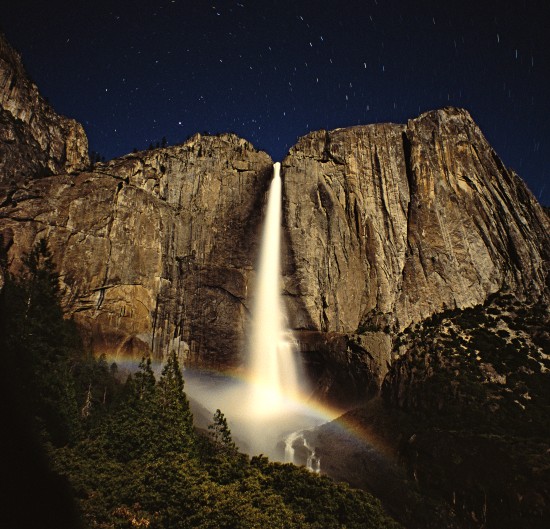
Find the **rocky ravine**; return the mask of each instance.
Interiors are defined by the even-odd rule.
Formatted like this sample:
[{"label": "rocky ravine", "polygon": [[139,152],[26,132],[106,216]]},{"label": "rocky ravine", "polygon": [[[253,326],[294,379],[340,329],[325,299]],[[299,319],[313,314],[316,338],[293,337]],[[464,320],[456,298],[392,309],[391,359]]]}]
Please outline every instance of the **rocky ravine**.
[{"label": "rocky ravine", "polygon": [[[420,115],[406,125],[379,124],[311,133],[300,140],[283,162],[285,244],[284,281],[289,315],[321,395],[338,399],[376,391],[391,361],[391,334],[446,308],[467,307],[484,301],[488,295],[506,286],[522,298],[540,293],[547,273],[549,219],[520,179],[503,165],[466,111],[449,108]],[[182,145],[133,154],[89,168],[85,136],[79,124],[56,115],[25,76],[18,55],[0,41],[0,92],[2,127],[0,167],[0,227],[12,271],[19,271],[22,257],[40,237],[47,237],[59,266],[67,310],[81,326],[95,352],[114,355],[141,354],[152,349],[157,357],[175,347],[189,362],[217,368],[240,366],[265,195],[273,167],[270,157],[234,135],[195,136]]]}]

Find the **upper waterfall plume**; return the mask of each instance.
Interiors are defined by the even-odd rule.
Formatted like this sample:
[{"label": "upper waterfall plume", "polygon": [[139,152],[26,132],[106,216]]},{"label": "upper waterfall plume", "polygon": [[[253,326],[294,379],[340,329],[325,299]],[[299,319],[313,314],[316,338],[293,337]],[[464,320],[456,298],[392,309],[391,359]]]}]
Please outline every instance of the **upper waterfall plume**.
[{"label": "upper waterfall plume", "polygon": [[[218,378],[214,384],[210,380],[192,381],[191,392],[207,407],[224,409],[241,448],[250,454],[263,454],[277,461],[292,461],[294,447],[291,441],[299,437],[302,430],[316,426],[334,417],[330,412],[317,410],[314,401],[308,399],[306,403],[303,398],[307,394],[308,384],[301,368],[300,356],[291,332],[286,326],[287,319],[281,293],[282,282],[280,262],[281,258],[282,184],[280,174],[280,163],[275,163],[274,175],[268,194],[268,200],[262,235],[255,285],[249,333],[246,377],[237,383],[227,384]],[[310,463],[311,468],[318,468],[318,463]],[[313,450],[306,447],[314,457]]]},{"label": "upper waterfall plume", "polygon": [[281,225],[282,185],[280,174],[280,163],[274,163],[274,176],[269,190],[267,210],[263,229],[255,298],[252,317],[252,326],[249,347],[249,374],[252,380],[254,393],[251,403],[251,412],[263,413],[279,413],[283,398],[296,396],[299,390],[298,369],[294,344],[291,334],[286,328],[286,317],[281,295],[280,251]]}]

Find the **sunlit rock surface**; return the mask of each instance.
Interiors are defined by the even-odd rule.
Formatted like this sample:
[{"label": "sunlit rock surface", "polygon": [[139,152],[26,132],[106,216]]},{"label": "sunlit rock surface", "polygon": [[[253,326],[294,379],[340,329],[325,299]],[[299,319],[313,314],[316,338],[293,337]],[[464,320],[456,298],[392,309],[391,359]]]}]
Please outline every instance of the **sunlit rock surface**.
[{"label": "sunlit rock surface", "polygon": [[286,201],[284,214],[287,233],[286,291],[293,326],[300,329],[350,335],[361,333],[373,343],[365,343],[363,359],[378,357],[380,382],[391,359],[391,339],[382,345],[376,333],[392,333],[446,309],[470,307],[485,301],[490,294],[504,288],[511,289],[524,297],[535,297],[543,291],[550,253],[548,217],[518,176],[505,168],[466,110],[447,108],[423,114],[406,125],[382,124],[314,132],[300,139],[283,162]]},{"label": "sunlit rock surface", "polygon": [[[405,125],[379,124],[311,133],[299,140],[282,163],[283,193],[283,255],[284,295],[290,320],[320,396],[346,400],[349,395],[363,398],[376,391],[393,360],[391,353],[394,333],[445,309],[469,307],[485,301],[490,294],[505,288],[526,299],[542,292],[549,260],[549,218],[516,174],[505,168],[466,110],[448,108],[423,114]],[[18,55],[0,38],[0,230],[12,272],[20,271],[22,255],[41,237],[47,237],[59,267],[67,313],[74,316],[95,352],[119,357],[153,352],[157,358],[176,348],[190,363],[216,368],[239,367],[242,363],[260,231],[272,169],[271,158],[234,134],[196,135],[181,145],[135,153],[89,168],[85,133],[79,124],[55,114],[25,75]]]},{"label": "sunlit rock surface", "polygon": [[12,49],[0,32],[0,203],[4,202],[9,195],[14,184],[32,178],[61,173],[82,171],[89,166],[88,149],[88,141],[81,124],[72,119],[57,115],[39,92],[37,87],[28,77],[22,65],[20,56]]}]

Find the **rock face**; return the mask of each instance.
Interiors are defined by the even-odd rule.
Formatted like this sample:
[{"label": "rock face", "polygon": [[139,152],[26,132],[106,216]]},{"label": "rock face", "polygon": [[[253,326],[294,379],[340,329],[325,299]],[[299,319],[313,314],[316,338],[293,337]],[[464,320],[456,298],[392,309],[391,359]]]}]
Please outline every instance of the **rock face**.
[{"label": "rock face", "polygon": [[549,254],[548,236],[550,224],[542,209],[517,175],[505,168],[467,112],[460,109],[449,108],[424,114],[405,125],[372,125],[312,133],[300,140],[283,163],[286,199],[285,215],[290,253],[287,274],[287,292],[294,309],[294,327],[349,333],[370,326],[402,329],[435,313],[448,308],[473,306],[485,300],[488,295],[506,286],[527,293],[540,293],[546,277],[545,261]]},{"label": "rock face", "polygon": [[22,255],[40,238],[46,237],[60,270],[66,308],[86,332],[94,352],[116,357],[141,355],[151,350],[159,357],[174,348],[189,361],[215,367],[239,364],[247,312],[247,288],[252,276],[263,201],[272,170],[272,162],[268,155],[257,151],[246,141],[229,134],[215,137],[196,135],[184,145],[134,154],[97,166],[94,172],[46,177],[21,184],[2,211],[4,242],[10,244],[11,269],[18,269]]},{"label": "rock face", "polygon": [[377,349],[382,378],[390,361],[391,343],[385,348],[374,343],[378,332],[397,331],[445,309],[469,307],[484,302],[491,293],[507,287],[525,296],[535,296],[542,292],[548,270],[550,225],[544,212],[516,174],[506,169],[467,112],[461,109],[448,108],[423,114],[404,125],[382,124],[314,132],[301,139],[283,162],[285,189],[285,219],[287,235],[286,291],[293,327],[324,332],[360,333],[365,336],[365,355]]},{"label": "rock face", "polygon": [[[505,168],[466,110],[449,108],[423,114],[406,125],[382,124],[314,132],[302,138],[283,161],[284,197],[284,289],[291,324],[323,394],[343,398],[342,387],[350,386],[357,395],[376,391],[392,360],[392,333],[446,309],[469,307],[485,301],[490,294],[506,287],[520,297],[532,297],[542,292],[549,260],[549,218],[517,176]],[[270,157],[234,135],[195,136],[182,145],[133,154],[98,165],[90,172],[85,134],[79,124],[55,114],[25,75],[18,56],[0,37],[0,228],[12,272],[20,269],[22,256],[40,237],[47,237],[60,271],[66,308],[82,327],[94,351],[111,355],[138,354],[151,350],[159,357],[174,347],[191,362],[210,367],[234,367],[242,363],[243,342],[265,196],[273,168]]]},{"label": "rock face", "polygon": [[56,114],[39,93],[35,84],[30,81],[23,67],[20,57],[9,45],[0,32],[0,204],[6,199],[10,189],[14,185],[27,179],[66,172],[71,173],[81,171],[89,166],[87,138],[80,123]]}]

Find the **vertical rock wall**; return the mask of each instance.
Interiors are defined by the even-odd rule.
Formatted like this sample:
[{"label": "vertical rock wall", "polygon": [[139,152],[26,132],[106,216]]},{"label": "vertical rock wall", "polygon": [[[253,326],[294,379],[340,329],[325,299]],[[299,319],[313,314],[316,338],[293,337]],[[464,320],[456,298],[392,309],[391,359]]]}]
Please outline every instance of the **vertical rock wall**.
[{"label": "vertical rock wall", "polygon": [[406,137],[410,171],[411,204],[408,225],[408,256],[403,272],[402,291],[396,306],[397,317],[401,328],[413,321],[419,321],[444,308],[463,308],[484,302],[489,294],[504,288],[511,289],[525,296],[536,296],[542,292],[548,271],[550,225],[543,210],[518,176],[512,171],[506,169],[467,112],[458,108],[426,113],[408,123]]},{"label": "vertical rock wall", "polygon": [[61,173],[81,171],[88,167],[89,163],[87,138],[81,124],[73,120],[56,114],[40,94],[37,87],[28,77],[22,65],[20,57],[9,45],[0,32],[0,203],[5,200],[14,184],[32,178]]},{"label": "vertical rock wall", "polygon": [[283,163],[285,187],[285,220],[288,232],[290,253],[289,274],[287,281],[294,327],[322,331],[355,332],[367,318],[377,312],[392,314],[401,284],[396,279],[404,266],[407,243],[407,215],[409,203],[409,190],[402,144],[403,125],[378,125],[367,127],[356,127],[329,132],[319,131],[302,138]]},{"label": "vertical rock wall", "polygon": [[525,295],[540,293],[546,277],[549,223],[542,209],[517,175],[506,169],[466,111],[452,108],[427,113],[403,126],[383,124],[315,132],[301,139],[283,162],[286,199],[285,214],[289,252],[286,286],[294,328],[351,333],[384,328],[401,329],[446,308],[467,307],[483,302],[489,294],[505,287],[520,291]]},{"label": "vertical rock wall", "polygon": [[62,175],[39,179],[19,185],[8,206],[3,208],[1,225],[10,256],[12,269],[17,270],[22,256],[41,236],[48,239],[61,274],[67,308],[84,330],[95,353],[118,357],[142,355],[151,349],[159,357],[174,349],[184,355],[188,362],[213,367],[226,367],[240,363],[247,315],[248,284],[251,280],[265,194],[272,172],[272,162],[268,155],[257,151],[246,141],[228,134],[220,136],[195,136],[183,145],[130,155],[98,166],[95,171],[71,177]]},{"label": "vertical rock wall", "polygon": [[503,289],[513,290],[521,297],[534,299],[543,292],[550,256],[548,217],[517,175],[505,168],[466,110],[449,108],[421,115],[404,125],[382,124],[314,132],[300,139],[283,162],[286,240],[285,291],[292,327],[298,330],[297,338],[316,378],[319,396],[341,398],[348,387],[351,399],[377,389],[392,361],[392,334],[447,308],[465,308],[484,302],[490,294]]}]

